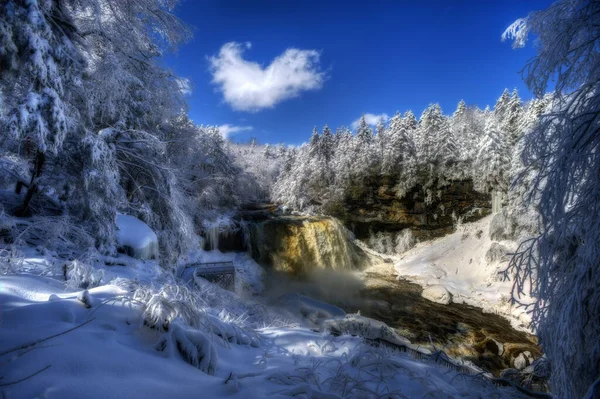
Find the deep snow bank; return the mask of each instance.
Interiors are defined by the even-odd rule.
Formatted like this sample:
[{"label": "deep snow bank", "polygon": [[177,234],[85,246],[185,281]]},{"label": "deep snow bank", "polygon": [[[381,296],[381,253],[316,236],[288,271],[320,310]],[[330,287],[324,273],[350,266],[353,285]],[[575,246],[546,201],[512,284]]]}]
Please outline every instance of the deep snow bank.
[{"label": "deep snow bank", "polygon": [[[0,373],[4,384],[30,376],[26,381],[0,387],[0,395],[16,399],[38,397],[51,398],[172,398],[221,398],[225,397],[248,398],[287,398],[300,395],[317,398],[363,397],[373,398],[385,395],[412,398],[430,397],[461,398],[497,397],[502,398],[519,398],[524,397],[512,388],[499,388],[484,380],[462,377],[454,371],[429,361],[416,360],[405,353],[395,353],[365,345],[362,339],[345,335],[337,337],[300,328],[281,327],[255,330],[261,347],[226,341],[218,335],[207,335],[214,346],[218,363],[213,375],[209,375],[190,364],[176,351],[162,351],[160,345],[169,334],[143,325],[138,304],[127,300],[127,292],[119,286],[109,285],[89,289],[89,294],[95,304],[89,309],[77,299],[82,290],[66,290],[63,284],[47,277],[16,275],[0,277],[0,309],[2,316],[0,328]],[[9,352],[9,356],[1,354],[23,345],[77,327],[82,326],[35,346]]]}]

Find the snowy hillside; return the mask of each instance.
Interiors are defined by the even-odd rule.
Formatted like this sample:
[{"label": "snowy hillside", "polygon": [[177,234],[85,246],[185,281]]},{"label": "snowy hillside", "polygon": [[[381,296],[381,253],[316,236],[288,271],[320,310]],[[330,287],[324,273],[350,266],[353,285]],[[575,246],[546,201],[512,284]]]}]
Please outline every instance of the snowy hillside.
[{"label": "snowy hillside", "polygon": [[[488,312],[496,313],[509,317],[514,327],[524,329],[529,325],[530,317],[523,309],[510,304],[512,281],[505,281],[500,273],[506,268],[510,252],[516,250],[516,243],[511,241],[493,241],[490,237],[490,226],[493,216],[488,216],[475,223],[460,225],[455,233],[435,240],[421,243],[398,258],[394,265],[399,278],[403,278],[427,287],[445,288],[451,295],[452,302],[468,304],[479,307]],[[527,297],[521,299],[527,302]]]}]

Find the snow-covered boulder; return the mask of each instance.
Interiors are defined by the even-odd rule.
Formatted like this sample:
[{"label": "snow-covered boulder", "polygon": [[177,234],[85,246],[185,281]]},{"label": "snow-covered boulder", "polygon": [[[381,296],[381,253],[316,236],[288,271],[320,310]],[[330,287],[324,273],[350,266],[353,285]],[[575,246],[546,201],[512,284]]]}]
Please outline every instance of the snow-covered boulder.
[{"label": "snow-covered boulder", "polygon": [[526,368],[527,366],[527,359],[523,353],[520,353],[514,360],[514,368],[518,370],[522,370]]},{"label": "snow-covered boulder", "polygon": [[452,295],[444,286],[440,285],[432,285],[424,289],[422,293],[422,297],[433,302],[446,305],[452,301]]},{"label": "snow-covered boulder", "polygon": [[336,334],[347,334],[355,336],[360,336],[370,340],[381,340],[399,346],[404,346],[412,348],[411,341],[400,335],[393,329],[383,322],[356,314],[349,314],[342,317],[338,317],[326,320],[322,323],[322,330]]},{"label": "snow-covered boulder", "polygon": [[128,215],[118,214],[116,219],[117,231],[117,240],[118,248],[130,256],[141,259],[153,259],[158,258],[158,240],[156,235],[148,225],[135,217]]}]

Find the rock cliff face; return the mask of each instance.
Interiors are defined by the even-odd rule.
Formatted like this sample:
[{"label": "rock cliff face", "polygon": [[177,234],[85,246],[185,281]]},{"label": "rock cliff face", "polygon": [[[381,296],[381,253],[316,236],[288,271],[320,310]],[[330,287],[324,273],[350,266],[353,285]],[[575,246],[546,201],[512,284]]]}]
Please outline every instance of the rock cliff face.
[{"label": "rock cliff face", "polygon": [[[254,204],[244,207],[236,218],[238,228],[226,230],[215,227],[214,231],[206,232],[206,249],[218,249],[222,251],[250,251],[254,259],[260,263],[284,271],[301,274],[311,267],[339,269],[359,268],[366,263],[367,256],[348,237],[346,230],[336,219],[327,217],[286,216],[278,213],[276,204]],[[375,233],[396,233],[409,227],[414,237],[422,241],[452,233],[458,220],[469,222],[477,220],[491,213],[491,195],[474,192],[471,180],[450,182],[434,190],[427,191],[418,186],[399,199],[393,188],[396,183],[384,180],[373,181],[360,192],[355,192],[341,204],[324,212],[336,218],[359,239],[366,241]]]},{"label": "rock cliff face", "polygon": [[345,204],[326,211],[341,220],[347,228],[353,232],[358,239],[365,239],[376,232],[395,232],[408,228],[412,230],[414,236],[421,240],[429,239],[445,235],[453,231],[453,226],[460,217],[463,222],[470,222],[475,221],[491,213],[491,196],[474,191],[472,181],[468,180],[449,182],[441,187],[430,190],[425,190],[420,187],[415,187],[403,197],[399,199],[393,189],[395,183],[384,179],[370,184],[370,188],[346,199]]}]

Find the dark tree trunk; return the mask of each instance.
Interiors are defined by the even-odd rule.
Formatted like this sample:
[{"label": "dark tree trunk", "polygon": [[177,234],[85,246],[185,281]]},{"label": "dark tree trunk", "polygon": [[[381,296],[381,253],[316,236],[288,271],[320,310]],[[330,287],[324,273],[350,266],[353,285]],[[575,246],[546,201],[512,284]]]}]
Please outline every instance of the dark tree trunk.
[{"label": "dark tree trunk", "polygon": [[31,211],[30,204],[32,200],[38,192],[38,182],[42,172],[46,157],[44,152],[38,150],[35,157],[34,162],[34,166],[32,175],[30,183],[27,190],[23,204],[21,208],[17,210],[17,216],[31,216]]}]

